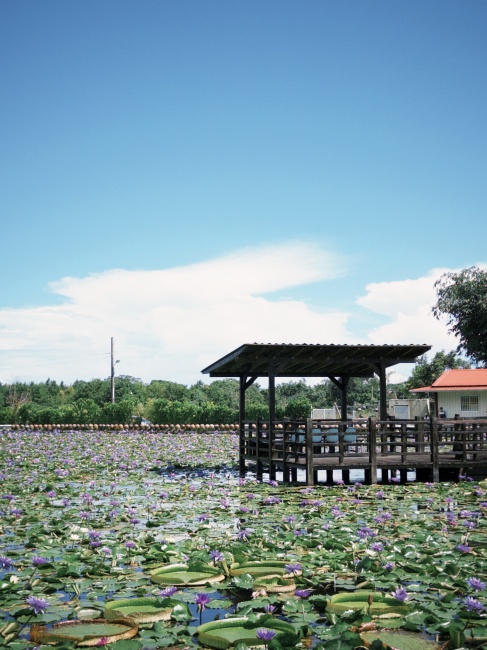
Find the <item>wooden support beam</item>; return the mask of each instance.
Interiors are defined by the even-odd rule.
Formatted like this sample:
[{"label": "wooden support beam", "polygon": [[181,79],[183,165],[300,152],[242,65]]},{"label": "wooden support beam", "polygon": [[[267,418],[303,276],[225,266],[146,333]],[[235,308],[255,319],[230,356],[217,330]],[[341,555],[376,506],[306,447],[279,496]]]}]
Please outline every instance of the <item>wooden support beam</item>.
[{"label": "wooden support beam", "polygon": [[306,464],[306,484],[309,486],[314,486],[313,457],[312,430],[312,419],[308,418],[306,421],[305,440]]},{"label": "wooden support beam", "polygon": [[432,472],[432,482],[439,482],[440,471],[439,464],[439,444],[438,421],[436,418],[432,418],[431,423],[431,450]]},{"label": "wooden support beam", "polygon": [[374,419],[370,418],[368,420],[368,429],[369,451],[370,473],[370,484],[377,484],[377,444],[376,423]]},{"label": "wooden support beam", "polygon": [[388,419],[387,408],[387,386],[386,367],[384,363],[380,362],[373,364],[375,370],[379,377],[379,421],[385,421]]}]

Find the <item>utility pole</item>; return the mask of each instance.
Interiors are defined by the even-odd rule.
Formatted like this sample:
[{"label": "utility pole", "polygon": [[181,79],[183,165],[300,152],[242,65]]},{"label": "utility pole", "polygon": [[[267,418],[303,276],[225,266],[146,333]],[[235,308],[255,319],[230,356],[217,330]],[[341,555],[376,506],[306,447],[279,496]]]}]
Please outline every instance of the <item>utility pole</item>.
[{"label": "utility pole", "polygon": [[114,361],[114,340],[111,336],[111,402],[115,404],[115,364],[120,362],[118,360]]}]

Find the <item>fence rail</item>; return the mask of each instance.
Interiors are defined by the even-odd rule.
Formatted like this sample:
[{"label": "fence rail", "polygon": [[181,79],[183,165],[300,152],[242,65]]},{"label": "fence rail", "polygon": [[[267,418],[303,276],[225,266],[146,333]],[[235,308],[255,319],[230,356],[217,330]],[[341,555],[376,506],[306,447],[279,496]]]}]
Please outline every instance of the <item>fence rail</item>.
[{"label": "fence rail", "polygon": [[350,421],[322,420],[291,421],[287,420],[243,420],[240,431],[240,470],[245,472],[247,460],[257,463],[257,474],[261,475],[265,466],[273,478],[278,470],[283,472],[284,480],[294,480],[298,469],[306,470],[306,481],[309,486],[315,482],[318,470],[331,471],[339,469],[346,473],[351,469],[364,469],[367,482],[377,483],[377,470],[398,470],[402,472],[413,469],[425,480],[439,481],[442,471],[453,470],[475,469],[487,472],[487,419],[478,420],[447,420],[443,419],[383,421],[370,418]]}]

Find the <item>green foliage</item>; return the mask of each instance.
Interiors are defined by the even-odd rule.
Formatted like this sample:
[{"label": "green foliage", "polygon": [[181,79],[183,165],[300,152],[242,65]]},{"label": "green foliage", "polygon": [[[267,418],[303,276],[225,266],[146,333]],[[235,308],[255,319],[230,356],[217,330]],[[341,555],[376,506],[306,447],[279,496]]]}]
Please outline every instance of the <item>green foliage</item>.
[{"label": "green foliage", "polygon": [[293,419],[306,418],[310,416],[311,412],[312,405],[310,401],[305,397],[295,397],[290,399],[286,406],[284,412],[285,416],[289,417]]},{"label": "green foliage", "polygon": [[101,413],[99,422],[108,424],[117,423],[125,423],[130,422],[132,415],[135,412],[136,404],[133,399],[123,399],[120,401],[113,403],[104,404],[100,412]]},{"label": "green foliage", "polygon": [[457,273],[446,273],[434,284],[437,292],[437,302],[432,311],[437,320],[446,315],[450,332],[457,336],[459,341],[457,352],[463,352],[477,364],[487,366],[487,272],[474,266]]},{"label": "green foliage", "polygon": [[428,362],[426,355],[422,356],[416,363],[411,376],[405,383],[405,386],[408,391],[415,388],[419,388],[429,386],[447,369],[464,368],[469,368],[470,364],[456,355],[455,351],[451,351],[447,353],[443,350],[434,355],[432,360]]}]

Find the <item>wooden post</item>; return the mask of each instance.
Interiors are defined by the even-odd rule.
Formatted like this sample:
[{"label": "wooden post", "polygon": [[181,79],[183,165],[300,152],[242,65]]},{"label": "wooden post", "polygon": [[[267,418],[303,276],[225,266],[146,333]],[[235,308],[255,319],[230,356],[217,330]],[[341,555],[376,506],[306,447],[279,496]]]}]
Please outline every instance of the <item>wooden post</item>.
[{"label": "wooden post", "polygon": [[269,477],[272,478],[272,474],[275,479],[275,467],[273,467],[272,452],[272,446],[271,442],[273,439],[273,429],[275,421],[275,375],[270,373],[269,374],[269,412],[268,435],[268,457],[269,473]]},{"label": "wooden post", "polygon": [[239,472],[242,477],[245,472],[245,432],[244,428],[245,412],[245,377],[240,375],[239,400]]},{"label": "wooden post", "polygon": [[377,484],[377,451],[376,446],[377,442],[376,435],[376,423],[375,419],[369,418],[368,421],[368,428],[369,450],[370,474],[370,484],[374,485]]},{"label": "wooden post", "polygon": [[256,440],[256,477],[261,480],[262,476],[262,463],[260,457],[260,449],[261,423],[261,419],[257,417]]},{"label": "wooden post", "polygon": [[306,484],[310,486],[314,486],[313,459],[312,429],[312,420],[308,418],[305,425],[306,426],[305,433],[305,451],[306,473]]},{"label": "wooden post", "polygon": [[402,424],[401,429],[401,464],[405,464],[407,459],[406,460],[407,452],[407,428],[406,424]]},{"label": "wooden post", "polygon": [[283,425],[282,458],[283,482],[287,483],[290,479],[288,466],[287,463],[287,450],[289,435],[287,427],[289,427],[285,422]]},{"label": "wooden post", "polygon": [[341,389],[341,420],[346,422],[347,418],[347,401],[349,377],[340,377]]},{"label": "wooden post", "polygon": [[431,423],[431,450],[432,472],[432,482],[439,482],[439,446],[438,423],[438,418],[432,418]]}]

